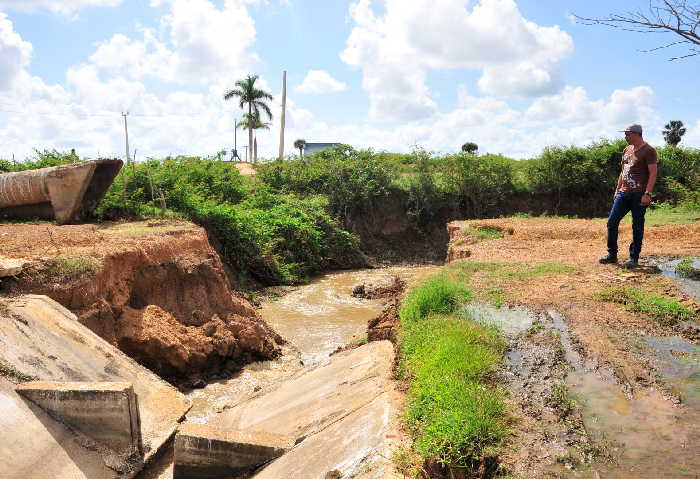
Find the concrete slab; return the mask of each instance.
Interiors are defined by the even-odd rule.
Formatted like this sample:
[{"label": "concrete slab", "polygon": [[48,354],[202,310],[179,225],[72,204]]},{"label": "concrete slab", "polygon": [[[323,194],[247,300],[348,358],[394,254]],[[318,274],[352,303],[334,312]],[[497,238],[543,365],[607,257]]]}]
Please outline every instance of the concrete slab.
[{"label": "concrete slab", "polygon": [[16,389],[19,394],[37,404],[51,416],[75,430],[121,454],[141,456],[143,452],[137,399],[131,384],[123,382],[60,382],[34,381],[20,384]]},{"label": "concrete slab", "polygon": [[17,259],[2,257],[0,257],[0,278],[5,277],[17,275],[22,272],[23,268],[30,262],[22,259]]},{"label": "concrete slab", "polygon": [[391,377],[394,355],[392,344],[388,341],[378,341],[333,356],[323,365],[283,382],[270,391],[263,391],[257,396],[231,409],[211,417],[208,424],[220,428],[272,433],[293,437],[297,442],[322,430],[326,427],[368,404],[383,393],[393,390]]},{"label": "concrete slab", "polygon": [[107,466],[101,454],[97,451],[86,448],[77,436],[65,426],[51,418],[42,408],[23,398],[15,391],[15,385],[0,375],[0,430],[2,434],[0,441],[0,476],[4,479],[44,479],[48,478],[95,479],[115,479],[119,474]]},{"label": "concrete slab", "polygon": [[220,429],[205,425],[190,423],[182,425],[176,436],[174,455],[174,479],[214,479],[231,476],[257,467],[281,456],[292,448],[294,442],[289,438],[273,434]]},{"label": "concrete slab", "polygon": [[[130,382],[138,398],[145,460],[149,460],[174,433],[179,422],[190,408],[190,401],[170,385],[80,324],[75,316],[56,302],[45,296],[28,295],[10,300],[6,312],[0,312],[0,359],[22,372],[49,381],[93,381]],[[34,461],[41,461],[41,457],[32,453],[32,436],[23,434],[10,439],[17,444],[24,442],[25,447],[17,450],[29,456]],[[10,452],[0,447],[0,463],[7,460]],[[47,474],[41,477],[72,477]],[[9,411],[0,411],[0,416],[14,413]]]},{"label": "concrete slab", "polygon": [[254,479],[277,479],[284,477],[299,479],[351,478],[361,477],[365,479],[385,479],[402,476],[394,474],[390,460],[393,446],[397,437],[393,430],[393,420],[396,414],[395,399],[390,391],[381,394],[368,404],[348,415],[317,434],[308,438],[290,451],[253,476]]}]

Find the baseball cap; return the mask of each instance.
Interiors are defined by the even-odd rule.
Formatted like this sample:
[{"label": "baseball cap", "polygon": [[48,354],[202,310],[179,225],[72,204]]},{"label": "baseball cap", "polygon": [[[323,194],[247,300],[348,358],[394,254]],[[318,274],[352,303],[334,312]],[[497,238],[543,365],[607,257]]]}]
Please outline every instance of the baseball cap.
[{"label": "baseball cap", "polygon": [[642,126],[639,124],[631,124],[623,130],[619,131],[622,132],[630,132],[642,135]]}]

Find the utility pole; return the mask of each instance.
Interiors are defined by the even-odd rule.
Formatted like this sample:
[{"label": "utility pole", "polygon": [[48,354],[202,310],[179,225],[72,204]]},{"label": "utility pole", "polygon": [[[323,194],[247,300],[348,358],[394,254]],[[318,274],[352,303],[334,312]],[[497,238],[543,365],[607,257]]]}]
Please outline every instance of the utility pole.
[{"label": "utility pole", "polygon": [[282,101],[281,122],[280,132],[279,153],[278,157],[283,159],[284,155],[284,140],[285,122],[286,100],[286,82],[287,72],[283,71]]},{"label": "utility pole", "polygon": [[249,146],[247,145],[242,146],[246,149],[245,158],[248,160],[246,161],[250,161],[250,158],[248,156],[248,152]]},{"label": "utility pole", "polygon": [[124,117],[125,139],[126,155],[126,159],[127,165],[130,161],[129,150],[128,129],[127,122],[127,117],[129,113],[127,110],[126,112],[122,112],[122,116]]},{"label": "utility pole", "polygon": [[255,136],[254,140],[253,153],[254,158],[254,162],[257,163],[257,139]]}]

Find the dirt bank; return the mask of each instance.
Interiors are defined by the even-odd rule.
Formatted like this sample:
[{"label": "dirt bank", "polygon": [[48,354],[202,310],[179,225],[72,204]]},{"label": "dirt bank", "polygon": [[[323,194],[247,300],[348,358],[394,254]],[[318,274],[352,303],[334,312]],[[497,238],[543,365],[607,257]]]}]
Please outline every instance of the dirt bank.
[{"label": "dirt bank", "polygon": [[186,222],[140,222],[116,224],[57,226],[48,223],[0,225],[0,256],[23,259],[29,262],[22,273],[12,279],[4,278],[2,294],[30,293],[45,294],[73,311],[83,323],[96,333],[163,377],[196,385],[203,384],[203,379],[230,374],[244,364],[257,359],[272,359],[278,355],[283,341],[257,314],[252,305],[238,293],[231,290],[220,259],[210,245],[205,230]]}]

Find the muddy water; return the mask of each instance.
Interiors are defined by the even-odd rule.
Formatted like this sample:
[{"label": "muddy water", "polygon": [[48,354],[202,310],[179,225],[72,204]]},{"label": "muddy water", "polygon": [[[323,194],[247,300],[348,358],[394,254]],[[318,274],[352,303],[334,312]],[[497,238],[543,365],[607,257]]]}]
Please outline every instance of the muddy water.
[{"label": "muddy water", "polygon": [[700,411],[694,404],[679,405],[656,390],[625,392],[613,375],[597,369],[576,351],[563,318],[551,310],[549,315],[560,334],[561,342],[572,370],[566,379],[574,399],[581,405],[584,423],[587,432],[603,450],[604,454],[614,458],[614,464],[597,464],[593,470],[562,473],[564,477],[600,477],[619,479],[648,477],[653,478],[672,478],[695,477],[700,471]]},{"label": "muddy water", "polygon": [[410,283],[421,280],[438,270],[434,265],[423,267],[394,267],[379,269],[336,272],[327,274],[275,301],[268,301],[262,305],[261,315],[278,333],[297,347],[301,353],[303,364],[313,364],[328,357],[330,353],[339,347],[366,336],[367,322],[381,311],[382,300],[368,300],[352,297],[353,286],[365,283],[388,283],[396,275]]},{"label": "muddy water", "polygon": [[287,378],[326,359],[336,349],[366,336],[367,322],[381,311],[382,301],[357,298],[352,296],[354,285],[388,283],[395,275],[411,284],[424,278],[438,270],[437,266],[397,267],[335,272],[323,275],[280,298],[266,301],[261,305],[260,314],[276,331],[290,343],[285,349],[282,357],[274,361],[266,361],[250,364],[233,378],[210,383],[205,388],[193,391],[188,394],[193,406],[187,417],[188,421],[205,424],[212,415],[233,407],[261,389]]},{"label": "muddy water", "polygon": [[[682,259],[677,259],[672,261],[662,262],[658,266],[662,273],[674,279],[677,283],[682,291],[683,291],[688,295],[692,297],[697,301],[700,301],[700,281],[682,277],[674,271]],[[691,258],[694,267],[700,268],[700,258]]]}]

